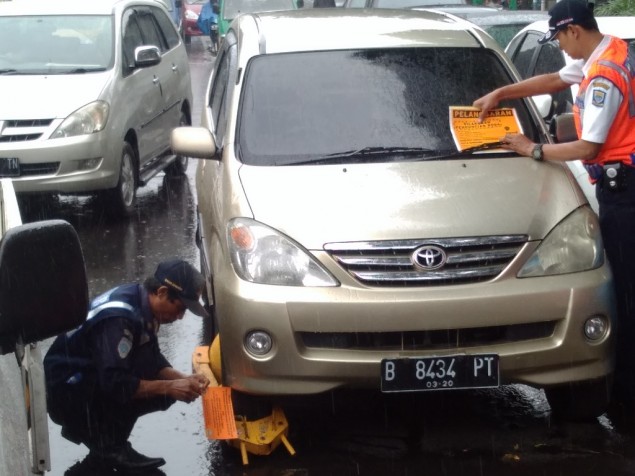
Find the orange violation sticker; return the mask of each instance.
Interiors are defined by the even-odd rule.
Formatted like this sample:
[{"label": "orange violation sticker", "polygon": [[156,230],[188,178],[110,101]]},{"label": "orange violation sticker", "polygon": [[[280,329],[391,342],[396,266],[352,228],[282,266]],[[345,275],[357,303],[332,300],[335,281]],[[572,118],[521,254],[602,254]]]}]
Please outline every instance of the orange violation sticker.
[{"label": "orange violation sticker", "polygon": [[231,397],[231,388],[227,387],[209,387],[203,396],[203,407],[206,435],[208,439],[222,440],[225,439],[235,439],[238,437]]},{"label": "orange violation sticker", "polygon": [[523,133],[514,108],[500,108],[489,111],[484,121],[480,124],[478,121],[480,110],[474,107],[468,106],[449,106],[449,118],[452,135],[458,150],[460,151],[469,148],[500,141],[502,137],[509,133]]}]

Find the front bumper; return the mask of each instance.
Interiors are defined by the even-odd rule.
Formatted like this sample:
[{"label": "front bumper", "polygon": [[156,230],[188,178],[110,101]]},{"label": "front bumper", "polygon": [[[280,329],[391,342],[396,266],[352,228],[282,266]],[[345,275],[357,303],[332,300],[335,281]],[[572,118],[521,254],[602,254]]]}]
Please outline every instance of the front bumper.
[{"label": "front bumper", "polygon": [[[108,140],[104,132],[68,138],[4,143],[0,149],[0,157],[18,158],[22,174],[18,177],[12,177],[16,193],[48,192],[61,193],[87,193],[116,187],[119,176],[121,151],[116,148],[121,146]],[[87,160],[91,160],[89,168]]]},{"label": "front bumper", "polygon": [[[491,282],[469,285],[447,286],[437,288],[373,289],[362,287],[344,275],[337,276],[343,286],[332,288],[294,288],[251,284],[240,280],[228,269],[214,280],[214,292],[222,344],[225,383],[238,390],[258,394],[305,394],[318,393],[341,387],[380,388],[380,360],[387,358],[464,354],[494,353],[500,356],[501,384],[521,383],[539,387],[600,378],[611,374],[614,360],[614,298],[608,265],[595,270],[553,277],[517,279],[511,270]],[[261,329],[272,336],[273,348],[267,355],[257,357],[246,351],[244,343],[247,332]],[[583,336],[583,325],[587,318],[598,315],[606,317],[611,327],[604,338],[592,343]]]}]

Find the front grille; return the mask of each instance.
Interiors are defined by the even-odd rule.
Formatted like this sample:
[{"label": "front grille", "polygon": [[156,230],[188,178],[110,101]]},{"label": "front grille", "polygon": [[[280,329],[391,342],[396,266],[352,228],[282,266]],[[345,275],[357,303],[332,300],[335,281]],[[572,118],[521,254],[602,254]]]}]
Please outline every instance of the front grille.
[{"label": "front grille", "polygon": [[29,120],[5,120],[2,128],[0,128],[0,143],[19,142],[30,141],[39,139],[48,129],[54,119],[31,119]]},{"label": "front grille", "polygon": [[[325,249],[336,261],[341,266],[357,280],[366,285],[387,287],[392,286],[408,287],[465,284],[485,281],[495,278],[511,261],[527,241],[527,235],[504,235],[502,236],[380,241],[368,242],[332,243],[325,244]],[[415,251],[425,246],[432,246],[442,249],[447,258],[444,264],[436,269],[424,269],[416,264],[413,258]]]},{"label": "front grille", "polygon": [[47,163],[25,164],[20,164],[20,176],[50,175],[56,174],[60,166],[60,162],[51,162]]},{"label": "front grille", "polygon": [[335,333],[317,332],[299,332],[298,334],[305,347],[323,349],[340,349],[370,351],[447,350],[462,348],[510,343],[545,338],[552,335],[555,329],[556,321],[548,321],[535,323],[462,329],[424,331],[390,332],[374,333],[368,332]]}]

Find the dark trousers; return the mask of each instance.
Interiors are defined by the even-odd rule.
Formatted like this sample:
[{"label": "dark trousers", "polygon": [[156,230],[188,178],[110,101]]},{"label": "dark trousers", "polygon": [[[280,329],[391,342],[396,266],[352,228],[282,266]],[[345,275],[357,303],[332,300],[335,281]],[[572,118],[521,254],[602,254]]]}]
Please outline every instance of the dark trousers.
[{"label": "dark trousers", "polygon": [[65,438],[78,444],[83,442],[90,450],[106,450],[110,448],[117,448],[125,445],[138,418],[143,415],[154,412],[168,409],[175,401],[167,397],[133,400],[126,404],[122,404],[110,398],[106,398],[98,391],[98,387],[89,381],[83,380],[79,385],[62,385],[58,388],[50,389],[47,395],[48,411],[52,421],[62,426],[62,434]]},{"label": "dark trousers", "polygon": [[624,188],[619,191],[604,190],[600,184],[596,185],[596,194],[599,204],[600,225],[607,256],[613,272],[616,293],[618,325],[616,332],[617,348],[614,393],[614,400],[635,404],[635,168],[627,166],[625,175]]}]

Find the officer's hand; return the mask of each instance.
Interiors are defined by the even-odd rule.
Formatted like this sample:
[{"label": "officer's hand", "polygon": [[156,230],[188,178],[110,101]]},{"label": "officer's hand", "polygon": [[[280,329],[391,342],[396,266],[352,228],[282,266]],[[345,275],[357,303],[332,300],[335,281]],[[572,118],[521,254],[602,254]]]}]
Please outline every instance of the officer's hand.
[{"label": "officer's hand", "polygon": [[169,381],[169,385],[168,396],[176,400],[190,403],[200,396],[202,394],[201,385],[198,379],[193,378],[193,375],[188,377]]},{"label": "officer's hand", "polygon": [[524,156],[531,157],[532,151],[534,144],[529,138],[522,134],[506,134],[501,140],[502,148],[513,151],[519,154]]},{"label": "officer's hand", "polygon": [[202,374],[197,374],[192,374],[191,378],[195,379],[196,383],[197,382],[200,389],[200,393],[203,394],[208,387],[210,383],[209,379],[204,375]]},{"label": "officer's hand", "polygon": [[486,116],[489,111],[497,107],[499,102],[497,96],[496,91],[492,91],[492,92],[478,99],[473,102],[473,106],[481,110],[479,117],[479,123],[482,123]]}]

